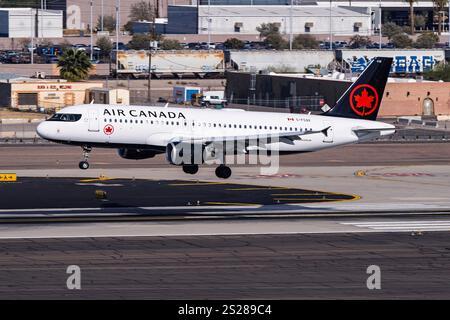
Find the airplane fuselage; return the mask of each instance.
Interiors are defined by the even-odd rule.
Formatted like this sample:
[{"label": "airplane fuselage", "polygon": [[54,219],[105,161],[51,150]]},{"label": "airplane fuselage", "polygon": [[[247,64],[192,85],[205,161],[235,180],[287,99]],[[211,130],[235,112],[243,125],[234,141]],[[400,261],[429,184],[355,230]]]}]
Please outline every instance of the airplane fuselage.
[{"label": "airplane fuselage", "polygon": [[[378,136],[391,134],[395,131],[395,126],[375,121],[301,114],[262,112],[254,112],[232,109],[210,109],[176,108],[137,106],[121,106],[98,104],[91,104],[63,108],[58,114],[78,115],[79,119],[45,121],[38,126],[38,133],[42,138],[61,143],[111,148],[125,147],[145,148],[157,150],[164,152],[167,145],[175,139],[187,137],[197,139],[209,137],[233,137],[281,134],[292,132],[303,132],[299,139],[287,142],[281,138],[278,142],[267,145],[268,149],[276,149],[280,152],[309,152],[357,142]],[[355,133],[354,129],[381,129],[386,130],[378,133],[359,136]],[[326,134],[319,131],[329,128]],[[306,134],[311,131],[318,133]]]}]

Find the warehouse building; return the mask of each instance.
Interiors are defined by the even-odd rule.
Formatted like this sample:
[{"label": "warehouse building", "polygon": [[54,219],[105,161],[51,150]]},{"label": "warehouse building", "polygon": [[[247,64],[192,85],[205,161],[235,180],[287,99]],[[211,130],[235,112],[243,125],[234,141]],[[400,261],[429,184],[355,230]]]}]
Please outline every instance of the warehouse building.
[{"label": "warehouse building", "polygon": [[278,25],[281,33],[286,34],[291,32],[295,34],[329,34],[331,29],[335,35],[370,35],[372,27],[372,17],[368,8],[335,7],[329,8],[314,6],[296,6],[291,9],[289,6],[175,6],[169,6],[167,33],[178,34],[186,33],[186,30],[197,30],[197,34],[259,34],[256,28],[263,23],[274,23]]},{"label": "warehouse building", "polygon": [[59,10],[44,10],[29,8],[0,8],[0,37],[15,38],[29,38],[33,37],[46,38],[61,38],[63,35],[63,12]]}]

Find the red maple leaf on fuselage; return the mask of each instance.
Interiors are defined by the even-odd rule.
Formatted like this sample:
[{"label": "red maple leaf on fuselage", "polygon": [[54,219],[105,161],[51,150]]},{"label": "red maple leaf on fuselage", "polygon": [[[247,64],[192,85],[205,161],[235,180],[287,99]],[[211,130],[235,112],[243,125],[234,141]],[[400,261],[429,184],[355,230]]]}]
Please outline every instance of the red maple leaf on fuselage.
[{"label": "red maple leaf on fuselage", "polygon": [[357,103],[356,106],[356,108],[366,108],[370,109],[372,108],[372,104],[375,98],[374,96],[369,96],[369,95],[368,91],[364,88],[360,95],[355,95],[354,98]]},{"label": "red maple leaf on fuselage", "polygon": [[112,128],[110,127],[106,127],[105,130],[105,132],[109,133],[112,132]]}]

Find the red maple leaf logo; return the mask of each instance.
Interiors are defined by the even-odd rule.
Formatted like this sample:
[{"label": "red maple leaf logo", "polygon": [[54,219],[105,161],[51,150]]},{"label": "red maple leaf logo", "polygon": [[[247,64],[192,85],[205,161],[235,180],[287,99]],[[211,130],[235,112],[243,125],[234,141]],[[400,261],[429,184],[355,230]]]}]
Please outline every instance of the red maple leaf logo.
[{"label": "red maple leaf logo", "polygon": [[377,106],[379,101],[378,93],[373,87],[367,84],[357,86],[351,93],[350,96],[350,105],[352,109],[357,115],[362,116],[367,116],[373,113],[377,110]]},{"label": "red maple leaf logo", "polygon": [[112,134],[114,130],[113,126],[109,125],[108,125],[106,126],[105,126],[103,130],[106,135],[110,135]]},{"label": "red maple leaf logo", "polygon": [[372,108],[372,104],[375,98],[374,96],[369,96],[369,94],[365,87],[364,89],[360,95],[355,95],[354,98],[357,103],[356,106],[358,108]]}]

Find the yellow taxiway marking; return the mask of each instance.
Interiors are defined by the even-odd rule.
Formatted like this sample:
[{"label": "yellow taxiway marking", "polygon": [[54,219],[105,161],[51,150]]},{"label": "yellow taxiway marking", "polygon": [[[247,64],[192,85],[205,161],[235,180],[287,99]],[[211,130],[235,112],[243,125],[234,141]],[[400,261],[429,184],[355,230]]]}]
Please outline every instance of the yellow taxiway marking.
[{"label": "yellow taxiway marking", "polygon": [[17,181],[17,175],[13,173],[0,173],[0,182],[13,182]]},{"label": "yellow taxiway marking", "polygon": [[344,201],[347,199],[339,199],[321,198],[302,198],[298,199],[292,198],[275,198],[272,200],[279,201],[316,201]]},{"label": "yellow taxiway marking", "polygon": [[79,181],[82,182],[87,182],[87,183],[91,182],[104,181],[112,180],[115,178],[112,178],[105,176],[102,175],[97,178],[91,179],[83,179]]},{"label": "yellow taxiway marking", "polygon": [[203,204],[214,205],[222,205],[239,206],[260,206],[260,204],[245,203],[241,203],[225,202],[206,202]]}]

